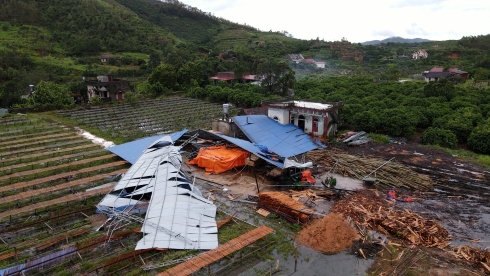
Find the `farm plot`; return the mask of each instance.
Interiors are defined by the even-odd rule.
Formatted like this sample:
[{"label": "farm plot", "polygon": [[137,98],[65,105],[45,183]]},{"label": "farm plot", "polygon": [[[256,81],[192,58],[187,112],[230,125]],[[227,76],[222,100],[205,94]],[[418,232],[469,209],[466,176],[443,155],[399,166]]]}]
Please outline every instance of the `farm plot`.
[{"label": "farm plot", "polygon": [[113,184],[121,174],[125,173],[129,165],[101,147],[82,137],[73,130],[59,124],[45,121],[43,115],[9,115],[0,118],[0,270],[16,266],[61,250],[69,244],[74,244],[80,241],[103,236],[103,233],[91,231],[92,227],[89,217],[94,214],[96,203],[111,189]]},{"label": "farm plot", "polygon": [[86,109],[58,111],[57,115],[69,118],[80,124],[98,128],[108,136],[114,138],[116,137],[121,138],[125,141],[130,141],[135,139],[154,135],[179,131],[185,128],[193,130],[199,128],[210,129],[213,120],[222,116],[222,106],[195,99],[179,97],[172,98],[148,100],[132,103],[119,103],[111,105],[93,107]]}]

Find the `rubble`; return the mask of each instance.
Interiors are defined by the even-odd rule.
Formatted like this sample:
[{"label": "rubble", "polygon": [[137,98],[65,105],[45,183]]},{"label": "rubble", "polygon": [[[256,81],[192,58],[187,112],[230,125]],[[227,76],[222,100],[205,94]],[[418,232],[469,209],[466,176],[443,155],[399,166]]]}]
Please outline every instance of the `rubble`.
[{"label": "rubble", "polygon": [[369,190],[364,190],[337,202],[333,208],[333,212],[340,213],[351,218],[356,223],[359,228],[366,228],[378,231],[385,234],[390,234],[406,240],[415,245],[420,245],[428,247],[433,247],[444,248],[448,246],[451,238],[448,231],[443,226],[436,222],[411,212],[405,209],[402,211],[396,211],[388,201],[379,197],[373,192]]},{"label": "rubble", "polygon": [[480,267],[482,267],[487,274],[490,274],[490,251],[487,249],[483,249],[475,248],[465,245],[467,246],[460,246],[454,249],[453,255],[461,259],[465,259],[474,265]]},{"label": "rubble", "polygon": [[313,212],[314,211],[299,202],[291,198],[287,195],[283,193],[279,192],[263,192],[259,194],[259,206],[267,210],[275,213],[280,215],[284,215],[295,221],[303,222],[304,223],[308,221]]}]

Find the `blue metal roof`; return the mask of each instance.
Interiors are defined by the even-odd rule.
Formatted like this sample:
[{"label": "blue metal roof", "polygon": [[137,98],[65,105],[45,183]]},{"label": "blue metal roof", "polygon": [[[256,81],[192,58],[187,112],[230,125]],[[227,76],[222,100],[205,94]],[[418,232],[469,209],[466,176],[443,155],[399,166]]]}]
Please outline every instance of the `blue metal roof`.
[{"label": "blue metal roof", "polygon": [[242,139],[230,137],[220,133],[211,132],[207,132],[209,133],[217,136],[228,141],[245,150],[250,152],[251,153],[256,155],[267,162],[276,166],[280,168],[284,168],[284,164],[281,162],[274,161],[268,158],[261,152],[260,148],[257,147],[253,144],[248,141]]},{"label": "blue metal roof", "polygon": [[173,141],[176,141],[189,130],[185,129],[184,130],[170,134],[164,134],[143,138],[130,142],[115,146],[107,148],[108,150],[124,159],[132,164],[136,162],[143,152],[146,149],[154,142],[159,139],[165,136],[170,135]]},{"label": "blue metal roof", "polygon": [[237,116],[233,117],[233,121],[252,142],[252,143],[266,146],[268,150],[286,158],[307,152],[318,148],[318,147],[303,130],[292,124],[283,125],[265,115],[249,115],[245,116]]}]

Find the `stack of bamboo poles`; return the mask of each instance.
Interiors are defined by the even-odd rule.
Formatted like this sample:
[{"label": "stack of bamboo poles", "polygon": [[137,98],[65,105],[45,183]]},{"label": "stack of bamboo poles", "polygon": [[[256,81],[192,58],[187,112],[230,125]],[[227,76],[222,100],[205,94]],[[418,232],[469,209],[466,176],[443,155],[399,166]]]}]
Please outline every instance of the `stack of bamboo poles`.
[{"label": "stack of bamboo poles", "polygon": [[415,189],[424,191],[432,189],[432,182],[429,176],[416,173],[407,167],[394,161],[387,162],[381,159],[369,157],[363,157],[346,154],[335,153],[327,150],[320,150],[316,151],[311,151],[307,153],[307,158],[320,165],[324,166],[327,170],[331,170],[339,174],[361,180],[368,175],[376,178],[376,185],[391,188],[395,187]]}]

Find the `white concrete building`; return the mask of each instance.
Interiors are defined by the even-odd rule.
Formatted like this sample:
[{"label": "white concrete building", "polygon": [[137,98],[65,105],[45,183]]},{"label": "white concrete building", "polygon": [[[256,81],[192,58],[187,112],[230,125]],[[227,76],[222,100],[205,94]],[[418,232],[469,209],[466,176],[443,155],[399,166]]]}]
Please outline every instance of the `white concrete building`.
[{"label": "white concrete building", "polygon": [[298,100],[293,100],[289,101],[266,101],[262,102],[262,107],[268,108],[268,116],[282,124],[293,124],[304,130],[304,132],[312,135],[313,136],[326,138],[335,135],[339,116],[338,112],[343,106],[343,102],[328,103],[326,102],[317,102]]}]

